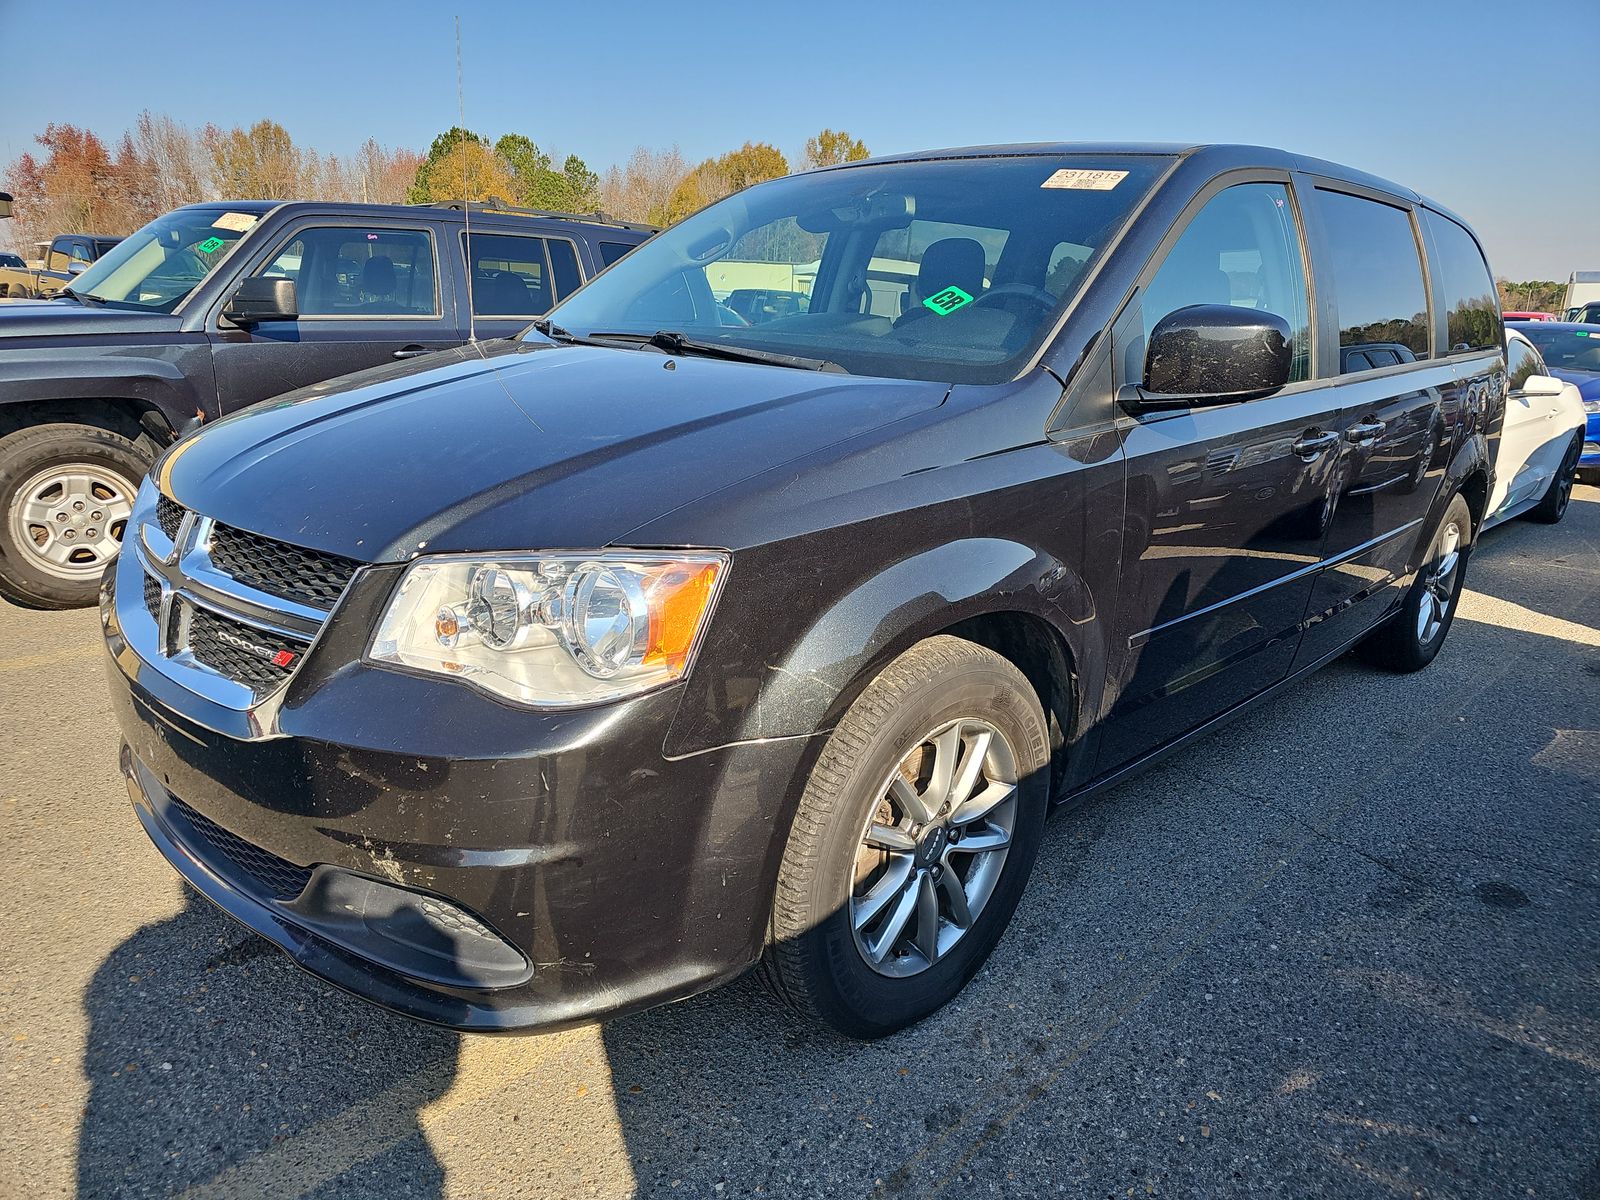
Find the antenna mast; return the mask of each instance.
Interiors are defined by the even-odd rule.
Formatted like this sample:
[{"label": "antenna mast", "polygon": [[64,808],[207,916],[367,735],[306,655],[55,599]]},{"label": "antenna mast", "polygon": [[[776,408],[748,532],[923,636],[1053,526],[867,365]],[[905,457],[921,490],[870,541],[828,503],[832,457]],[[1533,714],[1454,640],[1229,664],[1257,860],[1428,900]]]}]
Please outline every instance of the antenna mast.
[{"label": "antenna mast", "polygon": [[460,140],[460,147],[463,175],[463,202],[464,238],[466,246],[465,264],[469,333],[468,344],[475,344],[475,307],[473,291],[473,267],[470,234],[470,187],[467,174],[468,166],[466,129],[464,113],[464,97],[461,44],[461,21],[458,13],[455,18],[457,83],[458,99],[458,125],[463,135]]}]

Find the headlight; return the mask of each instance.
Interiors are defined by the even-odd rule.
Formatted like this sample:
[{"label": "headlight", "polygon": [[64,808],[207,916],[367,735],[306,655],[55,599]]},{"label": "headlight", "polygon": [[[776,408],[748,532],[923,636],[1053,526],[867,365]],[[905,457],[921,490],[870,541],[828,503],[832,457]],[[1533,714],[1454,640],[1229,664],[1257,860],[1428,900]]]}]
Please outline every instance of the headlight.
[{"label": "headlight", "polygon": [[1600,413],[1600,398],[1593,400],[1587,400],[1583,401],[1583,408],[1586,414],[1591,414]]},{"label": "headlight", "polygon": [[690,665],[729,559],[725,553],[611,552],[421,558],[408,568],[368,650],[368,660],[454,677],[522,705],[556,708],[593,704],[648,690],[681,678]]}]

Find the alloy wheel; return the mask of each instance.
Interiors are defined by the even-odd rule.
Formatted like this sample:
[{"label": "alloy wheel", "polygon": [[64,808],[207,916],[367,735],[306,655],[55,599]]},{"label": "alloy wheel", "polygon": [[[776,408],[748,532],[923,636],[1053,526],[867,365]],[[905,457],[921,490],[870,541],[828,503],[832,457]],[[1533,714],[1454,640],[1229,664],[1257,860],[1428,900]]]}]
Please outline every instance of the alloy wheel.
[{"label": "alloy wheel", "polygon": [[882,788],[859,842],[848,912],[857,948],[873,971],[893,978],[921,974],[951,952],[973,927],[999,882],[1015,828],[1017,805],[1016,755],[1003,734],[986,720],[957,719],[931,731],[903,757]]},{"label": "alloy wheel", "polygon": [[1424,590],[1417,612],[1416,630],[1419,643],[1426,646],[1437,637],[1447,618],[1455,598],[1456,576],[1461,564],[1461,528],[1455,521],[1451,521],[1441,530],[1437,557],[1424,571],[1422,583]]},{"label": "alloy wheel", "polygon": [[137,485],[118,472],[100,463],[79,462],[53,465],[33,475],[15,492],[8,511],[12,543],[23,550],[37,568],[60,579],[74,580],[98,573],[117,555],[130,516]]}]

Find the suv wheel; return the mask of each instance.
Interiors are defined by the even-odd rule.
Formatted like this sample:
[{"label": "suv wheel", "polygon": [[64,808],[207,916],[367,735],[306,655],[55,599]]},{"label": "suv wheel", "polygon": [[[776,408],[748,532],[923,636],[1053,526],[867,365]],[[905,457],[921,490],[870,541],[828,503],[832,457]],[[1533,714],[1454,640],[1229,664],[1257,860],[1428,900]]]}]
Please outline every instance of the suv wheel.
[{"label": "suv wheel", "polygon": [[1538,523],[1555,524],[1563,518],[1568,507],[1577,474],[1577,462],[1582,452],[1584,432],[1580,430],[1574,437],[1571,447],[1564,456],[1556,474],[1539,504],[1524,514],[1527,519]]},{"label": "suv wheel", "polygon": [[51,424],[24,429],[0,438],[0,594],[15,602],[44,609],[92,606],[105,566],[116,557],[129,518],[138,483],[150,463],[133,442],[105,429],[73,424]]},{"label": "suv wheel", "polygon": [[1412,585],[1398,611],[1357,647],[1362,657],[1374,665],[1397,672],[1412,672],[1427,666],[1440,651],[1453,619],[1465,576],[1473,532],[1472,517],[1465,499],[1458,493],[1451,498]]},{"label": "suv wheel", "polygon": [[1041,703],[1025,677],[1006,659],[969,641],[943,635],[923,641],[887,667],[862,693],[831,735],[807,784],[785,851],[761,976],[780,999],[852,1037],[880,1037],[920,1020],[954,997],[985,961],[1010,920],[1037,855],[1047,801],[1048,739]]}]

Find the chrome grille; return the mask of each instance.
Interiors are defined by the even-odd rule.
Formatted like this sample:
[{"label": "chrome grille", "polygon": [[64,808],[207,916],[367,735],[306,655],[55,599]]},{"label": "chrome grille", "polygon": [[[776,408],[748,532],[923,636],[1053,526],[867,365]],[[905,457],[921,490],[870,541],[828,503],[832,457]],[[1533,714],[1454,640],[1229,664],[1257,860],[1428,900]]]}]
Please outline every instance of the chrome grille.
[{"label": "chrome grille", "polygon": [[191,603],[188,607],[188,647],[195,660],[225,676],[242,683],[258,693],[270,692],[286,681],[293,672],[305,648],[304,643],[234,620]]},{"label": "chrome grille", "polygon": [[278,597],[324,610],[331,610],[360,564],[350,559],[277,541],[218,523],[212,529],[209,552],[213,566],[249,586]]},{"label": "chrome grille", "polygon": [[143,597],[145,606],[151,617],[160,623],[161,586],[157,580],[147,573],[143,580]]},{"label": "chrome grille", "polygon": [[163,494],[157,497],[155,512],[157,524],[169,540],[176,540],[186,510]]},{"label": "chrome grille", "polygon": [[304,889],[312,874],[311,869],[300,867],[265,850],[228,831],[174,796],[171,803],[206,845],[189,847],[202,853],[208,847],[256,885],[254,889],[276,899],[286,901],[297,897]]}]

